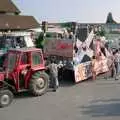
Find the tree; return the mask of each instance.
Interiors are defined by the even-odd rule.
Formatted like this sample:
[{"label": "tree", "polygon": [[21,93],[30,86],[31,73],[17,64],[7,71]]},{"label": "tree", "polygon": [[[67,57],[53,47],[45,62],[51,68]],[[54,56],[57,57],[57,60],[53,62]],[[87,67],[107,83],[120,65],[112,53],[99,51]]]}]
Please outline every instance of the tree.
[{"label": "tree", "polygon": [[97,31],[96,34],[98,36],[105,36],[105,31],[103,30],[99,31]]},{"label": "tree", "polygon": [[44,34],[42,33],[41,32],[38,38],[38,40],[37,38],[35,43],[37,48],[42,48],[43,49],[45,39],[44,41]]},{"label": "tree", "polygon": [[61,23],[60,25],[65,28],[66,28],[68,32],[72,32],[75,33],[76,25],[77,25],[76,22],[67,22],[65,23]]},{"label": "tree", "polygon": [[95,32],[95,34],[98,36],[102,36],[100,37],[105,36],[106,33],[104,28],[102,27]]}]

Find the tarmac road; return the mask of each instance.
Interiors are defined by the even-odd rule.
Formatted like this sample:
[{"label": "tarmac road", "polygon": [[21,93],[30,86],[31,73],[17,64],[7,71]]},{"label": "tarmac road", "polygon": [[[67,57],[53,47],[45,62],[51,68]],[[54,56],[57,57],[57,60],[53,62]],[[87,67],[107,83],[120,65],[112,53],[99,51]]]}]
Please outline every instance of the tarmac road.
[{"label": "tarmac road", "polygon": [[71,85],[70,83],[62,84],[60,88],[57,92],[53,92],[49,90],[45,95],[38,97],[32,97],[26,93],[16,96],[15,101],[9,106],[5,108],[0,109],[0,120],[114,120],[120,120],[120,80],[116,81],[112,80],[112,79],[107,80],[100,78],[98,79],[100,80],[92,81],[86,81],[76,85]]}]

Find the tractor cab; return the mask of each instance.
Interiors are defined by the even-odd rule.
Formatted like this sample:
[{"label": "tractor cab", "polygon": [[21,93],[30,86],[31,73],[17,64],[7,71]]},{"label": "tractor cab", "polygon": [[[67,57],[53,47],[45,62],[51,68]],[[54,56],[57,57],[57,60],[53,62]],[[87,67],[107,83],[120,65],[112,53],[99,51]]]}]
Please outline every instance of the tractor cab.
[{"label": "tractor cab", "polygon": [[7,71],[11,72],[26,69],[24,68],[29,68],[33,70],[45,69],[43,55],[41,50],[40,49],[32,48],[23,48],[21,49],[10,49],[7,54],[5,61],[5,65],[4,66],[6,70],[7,68]]},{"label": "tractor cab", "polygon": [[[47,74],[45,72],[45,65],[43,57],[42,50],[41,49],[33,48],[23,48],[19,49],[20,48],[16,49],[10,49],[6,55],[4,63],[2,72],[0,72],[0,82],[2,83],[1,90],[2,91],[6,90],[7,88],[7,92],[9,90],[13,91],[14,90],[16,92],[20,92],[25,90],[29,90],[34,95],[41,95],[45,93],[47,91],[49,78]],[[2,104],[0,100],[0,107],[1,105]],[[1,101],[1,97],[0,99]]]}]

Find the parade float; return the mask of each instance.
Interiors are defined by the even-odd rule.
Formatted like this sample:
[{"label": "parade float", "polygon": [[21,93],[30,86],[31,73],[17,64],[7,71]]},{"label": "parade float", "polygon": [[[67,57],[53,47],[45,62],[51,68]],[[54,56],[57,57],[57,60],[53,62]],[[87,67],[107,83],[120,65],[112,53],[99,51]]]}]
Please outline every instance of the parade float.
[{"label": "parade float", "polygon": [[[108,71],[107,60],[107,56],[109,56],[110,55],[106,47],[105,46],[105,40],[101,37],[100,36],[98,37],[95,32],[93,28],[89,29],[88,26],[84,27],[79,26],[77,29],[76,34],[77,38],[73,37],[75,36],[70,37],[71,35],[70,33],[68,38],[62,37],[63,38],[58,38],[60,37],[46,39],[45,42],[44,46],[44,50],[45,56],[50,60],[54,55],[56,58],[56,62],[62,64],[63,64],[64,68],[64,74],[66,74],[66,72],[65,70],[69,71],[73,71],[67,76],[73,75],[71,73],[75,74],[74,75],[74,80],[76,83],[87,79],[91,77],[92,75],[91,64],[92,56],[95,55],[97,59],[96,60],[95,64],[96,70],[96,74],[104,73]],[[62,33],[61,36],[64,36],[65,32]],[[54,33],[58,36],[56,32],[55,30]]]}]

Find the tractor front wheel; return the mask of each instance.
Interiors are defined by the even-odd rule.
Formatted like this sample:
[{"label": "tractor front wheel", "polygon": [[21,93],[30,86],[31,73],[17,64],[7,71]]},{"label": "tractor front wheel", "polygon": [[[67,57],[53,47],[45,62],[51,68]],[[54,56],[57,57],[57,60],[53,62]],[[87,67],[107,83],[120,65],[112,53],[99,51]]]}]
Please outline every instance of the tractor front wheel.
[{"label": "tractor front wheel", "polygon": [[1,90],[0,93],[0,107],[5,107],[9,105],[9,103],[10,105],[13,100],[13,93],[9,90]]},{"label": "tractor front wheel", "polygon": [[33,95],[38,96],[42,95],[42,94],[46,93],[46,92],[48,88],[48,83],[49,79],[48,75],[44,72],[37,72],[33,74],[32,77],[30,81],[29,88]]}]

